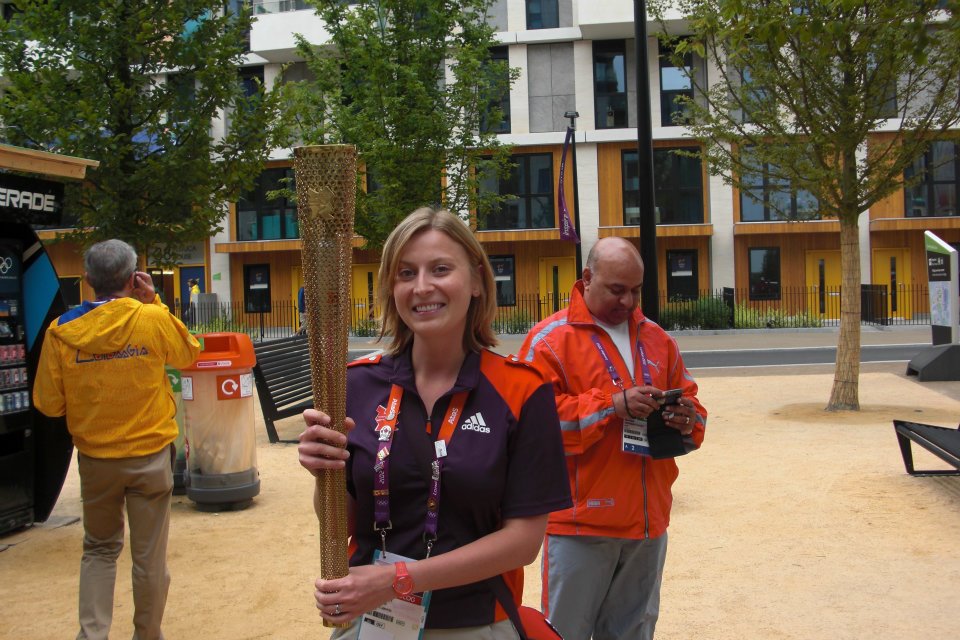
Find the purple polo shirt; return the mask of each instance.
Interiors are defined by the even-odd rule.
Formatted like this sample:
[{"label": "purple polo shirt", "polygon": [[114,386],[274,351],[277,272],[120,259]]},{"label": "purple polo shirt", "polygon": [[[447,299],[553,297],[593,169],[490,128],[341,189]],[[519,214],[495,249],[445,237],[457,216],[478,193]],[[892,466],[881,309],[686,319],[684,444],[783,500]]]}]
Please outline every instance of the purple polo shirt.
[{"label": "purple polo shirt", "polygon": [[[432,434],[426,432],[427,410],[417,395],[409,350],[399,356],[352,364],[348,371],[346,415],[355,419],[356,427],[349,435],[348,490],[356,501],[356,527],[351,565],[372,564],[374,550],[380,546],[379,534],[373,530],[373,466],[379,440],[374,429],[378,406],[386,405],[393,383],[404,389],[389,465],[390,512],[393,529],[387,532],[386,544],[389,551],[418,560],[425,557],[426,549],[423,536],[435,440],[453,395],[465,390],[470,392],[443,461],[438,537],[431,555],[437,556],[498,530],[505,518],[540,515],[567,508],[572,505],[553,389],[534,368],[490,352],[468,354],[453,388],[436,402],[431,416]],[[458,628],[492,624],[496,600],[488,585],[482,582],[434,591],[426,623],[427,628]]]}]

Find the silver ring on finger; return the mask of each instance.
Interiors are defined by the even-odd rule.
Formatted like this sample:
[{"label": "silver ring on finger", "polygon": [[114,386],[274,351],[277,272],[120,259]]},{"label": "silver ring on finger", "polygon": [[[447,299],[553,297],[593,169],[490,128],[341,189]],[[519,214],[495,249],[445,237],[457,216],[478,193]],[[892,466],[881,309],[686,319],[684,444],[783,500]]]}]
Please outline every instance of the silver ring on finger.
[{"label": "silver ring on finger", "polygon": [[333,616],[337,616],[341,615],[341,608],[339,603],[337,603],[334,608]]}]

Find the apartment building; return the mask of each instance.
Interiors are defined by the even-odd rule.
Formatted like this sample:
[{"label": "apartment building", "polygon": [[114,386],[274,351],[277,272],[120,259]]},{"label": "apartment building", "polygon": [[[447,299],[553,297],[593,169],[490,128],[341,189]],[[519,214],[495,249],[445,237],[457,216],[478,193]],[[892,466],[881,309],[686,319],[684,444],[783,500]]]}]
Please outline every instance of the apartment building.
[{"label": "apartment building", "polygon": [[[599,238],[617,235],[639,241],[639,189],[636,117],[636,67],[633,0],[497,0],[490,15],[500,44],[493,53],[521,71],[504,105],[506,116],[497,129],[503,142],[512,145],[516,169],[509,180],[485,186],[516,195],[476,230],[495,267],[501,307],[513,306],[519,297],[536,293],[544,302],[543,312],[552,311],[577,278],[576,246],[560,239],[556,191],[568,111],[576,111],[575,166],[567,166],[566,198],[581,230],[583,257]],[[669,298],[693,298],[701,292],[733,287],[741,301],[777,300],[785,289],[820,291],[809,299],[809,313],[830,314],[821,298],[840,286],[839,222],[826,219],[787,223],[773,210],[710,175],[700,159],[670,153],[676,149],[698,149],[698,142],[672,118],[677,94],[697,98],[683,70],[672,65],[654,34],[660,26],[650,21],[646,46],[653,131],[659,289]],[[294,204],[265,198],[292,171],[291,150],[275,151],[255,190],[238,203],[229,203],[223,231],[197,247],[189,261],[169,274],[157,273],[165,289],[182,299],[186,279],[196,277],[222,301],[242,302],[245,310],[269,309],[273,301],[294,301],[301,282],[299,235]],[[927,155],[909,171],[924,174],[924,182],[908,190],[899,190],[861,216],[861,280],[898,291],[927,285],[922,233],[927,229],[960,246],[960,218],[957,211],[960,165],[956,139],[933,142]],[[295,53],[295,32],[320,45],[329,38],[322,22],[301,0],[252,0],[256,20],[250,34],[250,51],[240,75],[270,83],[283,71],[290,80],[305,77],[306,69]],[[379,257],[356,240],[353,259],[353,297],[359,301],[373,301]],[[792,193],[788,185],[758,182],[755,193],[791,199],[792,208],[808,207],[802,192]],[[67,248],[50,251],[66,279],[79,277],[79,263]],[[692,55],[684,64],[708,82],[717,69]],[[888,314],[913,314],[911,307],[895,297]],[[572,175],[578,180],[575,203]]]}]

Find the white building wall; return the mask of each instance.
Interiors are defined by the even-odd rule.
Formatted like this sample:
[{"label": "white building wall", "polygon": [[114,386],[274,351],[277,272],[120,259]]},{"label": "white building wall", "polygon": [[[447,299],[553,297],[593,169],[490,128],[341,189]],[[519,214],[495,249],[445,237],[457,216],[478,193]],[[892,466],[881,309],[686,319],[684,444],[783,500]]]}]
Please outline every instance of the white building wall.
[{"label": "white building wall", "polygon": [[578,131],[576,135],[577,145],[577,167],[580,225],[581,253],[584,263],[589,252],[599,238],[599,186],[597,147],[596,143],[585,143],[585,132]]},{"label": "white building wall", "polygon": [[704,208],[709,210],[710,220],[713,226],[713,235],[710,240],[711,289],[735,286],[735,254],[733,205],[731,188],[718,176],[709,176]]},{"label": "white building wall", "polygon": [[510,92],[511,130],[512,134],[526,134],[530,132],[529,96],[529,83],[526,45],[517,45],[509,47],[509,65],[520,69],[520,73]]},{"label": "white building wall", "polygon": [[[214,252],[217,244],[230,242],[229,227],[225,219],[224,229],[213,236],[210,241],[210,263],[209,268],[210,292],[216,294],[220,303],[231,301],[231,285],[230,254]],[[229,206],[225,204],[225,216],[229,214]]]}]

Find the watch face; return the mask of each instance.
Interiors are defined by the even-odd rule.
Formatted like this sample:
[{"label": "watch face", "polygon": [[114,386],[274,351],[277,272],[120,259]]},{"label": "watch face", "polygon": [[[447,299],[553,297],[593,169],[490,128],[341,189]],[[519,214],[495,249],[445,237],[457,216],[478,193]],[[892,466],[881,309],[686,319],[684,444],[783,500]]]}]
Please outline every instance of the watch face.
[{"label": "watch face", "polygon": [[396,576],[393,587],[396,592],[401,595],[407,595],[413,592],[413,579],[408,575]]}]

